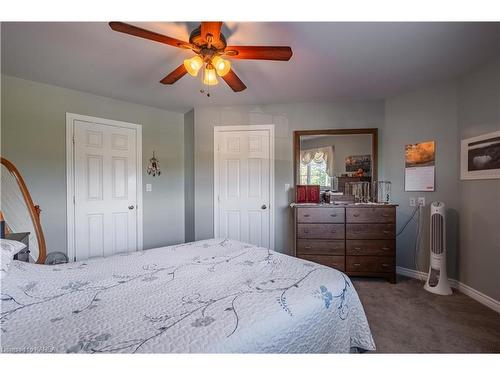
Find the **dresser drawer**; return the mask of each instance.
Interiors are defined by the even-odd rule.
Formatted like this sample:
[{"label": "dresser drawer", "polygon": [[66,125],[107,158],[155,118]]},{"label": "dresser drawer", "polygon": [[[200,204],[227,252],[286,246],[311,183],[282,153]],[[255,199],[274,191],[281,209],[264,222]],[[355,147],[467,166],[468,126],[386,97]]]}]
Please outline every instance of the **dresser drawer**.
[{"label": "dresser drawer", "polygon": [[394,258],[392,257],[363,256],[346,256],[346,272],[357,272],[380,273],[388,273],[394,271]]},{"label": "dresser drawer", "polygon": [[345,229],[344,224],[297,224],[297,235],[299,239],[344,239],[345,235]]},{"label": "dresser drawer", "polygon": [[302,223],[343,223],[345,218],[345,209],[336,207],[336,208],[321,207],[319,208],[310,208],[304,207],[297,209],[297,222]]},{"label": "dresser drawer", "polygon": [[299,258],[314,262],[323,265],[334,268],[341,271],[345,270],[345,256],[337,256],[315,255],[298,255]]},{"label": "dresser drawer", "polygon": [[346,255],[354,255],[377,256],[395,256],[395,240],[346,240]]},{"label": "dresser drawer", "polygon": [[396,211],[395,207],[372,207],[374,208],[366,207],[361,207],[359,208],[346,208],[346,222],[351,223],[396,223]]},{"label": "dresser drawer", "polygon": [[325,240],[312,240],[298,239],[296,245],[296,250],[297,254],[312,255],[345,255],[345,245],[344,240],[333,240],[329,241]]},{"label": "dresser drawer", "polygon": [[395,224],[346,224],[346,239],[395,239]]}]

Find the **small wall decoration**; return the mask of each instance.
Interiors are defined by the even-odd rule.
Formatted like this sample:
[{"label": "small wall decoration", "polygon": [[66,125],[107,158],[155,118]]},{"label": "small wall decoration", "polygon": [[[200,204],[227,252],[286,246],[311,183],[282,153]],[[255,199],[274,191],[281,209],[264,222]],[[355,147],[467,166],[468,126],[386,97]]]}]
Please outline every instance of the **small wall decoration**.
[{"label": "small wall decoration", "polygon": [[500,131],[497,131],[479,136],[462,140],[461,143],[461,180],[482,179],[500,179]]},{"label": "small wall decoration", "polygon": [[154,176],[152,177],[159,176],[160,176],[161,172],[158,159],[156,159],[154,150],[153,152],[153,156],[149,161],[148,167],[147,168],[147,172],[148,174]]},{"label": "small wall decoration", "polygon": [[360,173],[361,175],[365,175],[370,176],[371,170],[371,155],[352,155],[345,158],[345,168],[346,172],[351,172]]},{"label": "small wall decoration", "polygon": [[410,144],[405,146],[405,191],[435,191],[435,141],[429,141],[415,144]]}]

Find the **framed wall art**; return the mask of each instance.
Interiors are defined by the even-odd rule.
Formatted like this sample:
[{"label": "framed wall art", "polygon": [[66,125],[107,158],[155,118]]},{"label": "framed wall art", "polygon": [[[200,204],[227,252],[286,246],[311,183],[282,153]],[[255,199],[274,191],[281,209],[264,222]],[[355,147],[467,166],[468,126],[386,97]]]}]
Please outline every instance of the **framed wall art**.
[{"label": "framed wall art", "polygon": [[461,180],[486,179],[500,179],[500,131],[497,131],[479,136],[462,140],[461,143]]}]

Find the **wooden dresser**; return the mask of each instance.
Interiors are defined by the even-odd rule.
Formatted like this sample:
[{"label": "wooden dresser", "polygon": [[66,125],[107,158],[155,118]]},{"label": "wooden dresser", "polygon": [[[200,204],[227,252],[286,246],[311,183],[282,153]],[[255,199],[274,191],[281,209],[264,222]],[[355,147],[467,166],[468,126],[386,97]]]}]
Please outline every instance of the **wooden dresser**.
[{"label": "wooden dresser", "polygon": [[396,251],[395,243],[396,227],[396,205],[353,204],[338,206],[327,204],[298,204],[294,206],[295,236],[295,255],[300,258],[308,260],[338,269],[351,276],[370,276],[387,278],[390,282],[395,283]]}]

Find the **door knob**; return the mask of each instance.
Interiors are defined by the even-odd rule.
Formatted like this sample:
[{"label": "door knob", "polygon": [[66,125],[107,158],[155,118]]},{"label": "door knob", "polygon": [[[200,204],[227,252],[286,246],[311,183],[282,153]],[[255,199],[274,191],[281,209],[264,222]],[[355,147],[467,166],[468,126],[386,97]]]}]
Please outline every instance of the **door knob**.
[{"label": "door knob", "polygon": [[134,209],[134,205],[129,205],[128,208],[129,210],[133,210]]},{"label": "door knob", "polygon": [[264,203],[261,207],[261,209],[265,210],[267,207]]}]

